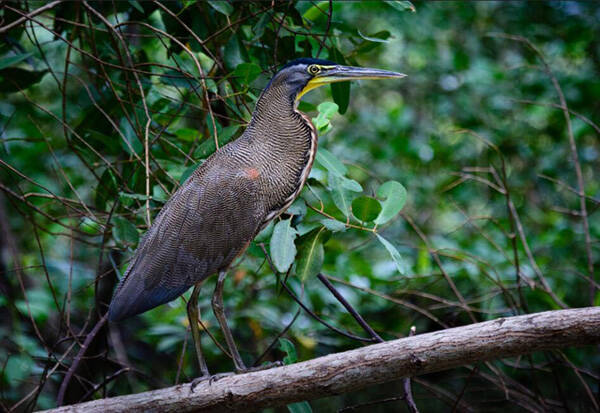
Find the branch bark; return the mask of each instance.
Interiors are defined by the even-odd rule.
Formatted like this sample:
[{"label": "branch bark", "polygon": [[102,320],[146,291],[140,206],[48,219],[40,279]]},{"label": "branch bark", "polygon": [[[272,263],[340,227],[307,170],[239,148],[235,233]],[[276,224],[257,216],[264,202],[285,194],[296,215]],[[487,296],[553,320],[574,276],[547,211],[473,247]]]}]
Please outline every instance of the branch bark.
[{"label": "branch bark", "polygon": [[97,400],[51,410],[46,412],[85,412],[92,413],[158,411],[179,413],[193,411],[211,412],[252,411],[302,400],[307,400],[354,391],[373,385],[427,373],[435,372],[483,361],[525,354],[535,351],[574,346],[600,344],[600,306],[578,309],[559,310],[506,318],[423,334],[360,348],[274,369],[226,377],[212,383],[205,382],[198,385],[192,394],[189,383],[137,394]]}]

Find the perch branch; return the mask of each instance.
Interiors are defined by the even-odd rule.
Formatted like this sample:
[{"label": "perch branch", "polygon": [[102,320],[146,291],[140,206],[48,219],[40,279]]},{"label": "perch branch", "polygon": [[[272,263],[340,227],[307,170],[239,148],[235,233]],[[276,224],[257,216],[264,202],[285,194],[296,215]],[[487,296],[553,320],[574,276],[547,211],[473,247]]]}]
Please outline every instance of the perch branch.
[{"label": "perch branch", "polygon": [[193,393],[188,383],[158,390],[124,396],[102,399],[47,411],[52,413],[67,412],[84,412],[91,413],[156,411],[181,413],[193,411],[212,412],[239,411],[250,411],[359,390],[366,387],[407,377],[440,371],[484,361],[526,354],[536,351],[573,346],[600,344],[600,306],[577,309],[559,310],[505,318],[422,334],[317,358],[307,361],[268,370],[230,376],[211,383],[207,381],[197,386]]}]

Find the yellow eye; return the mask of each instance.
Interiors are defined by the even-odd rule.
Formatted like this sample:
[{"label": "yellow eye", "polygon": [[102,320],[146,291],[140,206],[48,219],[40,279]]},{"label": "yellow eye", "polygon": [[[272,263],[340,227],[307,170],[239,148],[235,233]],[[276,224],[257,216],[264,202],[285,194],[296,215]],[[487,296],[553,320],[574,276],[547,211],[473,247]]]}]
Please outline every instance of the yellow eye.
[{"label": "yellow eye", "polygon": [[312,64],[310,65],[309,65],[307,69],[308,71],[311,75],[315,75],[319,73],[321,70],[318,65]]}]

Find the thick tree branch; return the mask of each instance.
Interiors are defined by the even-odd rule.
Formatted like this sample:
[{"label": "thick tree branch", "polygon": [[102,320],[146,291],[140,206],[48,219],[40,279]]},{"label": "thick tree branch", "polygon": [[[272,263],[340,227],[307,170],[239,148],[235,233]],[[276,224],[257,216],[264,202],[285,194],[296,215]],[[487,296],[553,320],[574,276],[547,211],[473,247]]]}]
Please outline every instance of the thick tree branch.
[{"label": "thick tree branch", "polygon": [[535,351],[565,347],[600,344],[600,307],[562,310],[499,319],[405,338],[360,348],[274,369],[226,377],[213,383],[205,382],[197,386],[192,394],[189,383],[159,390],[99,400],[55,409],[50,412],[87,412],[92,413],[153,411],[170,412],[208,411],[212,412],[247,411],[358,390],[373,385],[406,377],[439,371],[483,361],[525,354]]}]

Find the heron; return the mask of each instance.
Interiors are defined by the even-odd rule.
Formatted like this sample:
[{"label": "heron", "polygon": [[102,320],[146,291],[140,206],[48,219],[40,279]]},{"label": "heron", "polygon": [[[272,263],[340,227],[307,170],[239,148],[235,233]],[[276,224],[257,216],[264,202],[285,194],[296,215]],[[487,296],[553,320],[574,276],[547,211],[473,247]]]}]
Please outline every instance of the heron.
[{"label": "heron", "polygon": [[318,132],[307,115],[297,109],[301,97],[311,90],[330,83],[363,79],[403,78],[404,74],[385,70],[341,65],[331,61],[311,58],[302,58],[287,63],[274,75],[260,95],[249,123],[240,137],[217,150],[200,165],[171,196],[141,240],[116,289],[108,310],[108,320],[117,321],[139,314],[175,299],[194,286],[186,308],[202,378],[211,377],[202,354],[198,324],[198,299],[202,282],[215,273],[217,278],[211,302],[214,314],[222,331],[237,373],[249,371],[241,358],[225,316],[223,301],[223,289],[228,267],[243,253],[257,234],[287,209],[299,195],[309,175],[317,150]]}]

